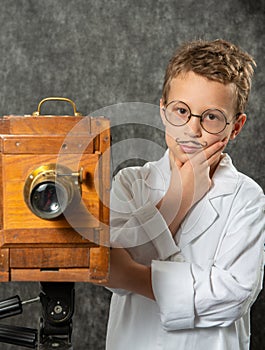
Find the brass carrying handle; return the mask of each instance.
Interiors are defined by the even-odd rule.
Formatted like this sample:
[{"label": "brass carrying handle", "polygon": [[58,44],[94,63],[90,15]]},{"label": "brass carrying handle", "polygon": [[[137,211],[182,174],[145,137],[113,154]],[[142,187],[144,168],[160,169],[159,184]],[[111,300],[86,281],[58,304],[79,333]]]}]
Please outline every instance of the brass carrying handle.
[{"label": "brass carrying handle", "polygon": [[74,113],[74,116],[81,116],[82,114],[78,112],[77,112],[75,103],[70,99],[69,98],[59,97],[47,97],[49,98],[45,98],[39,102],[38,106],[37,111],[33,112],[33,116],[39,116],[40,114],[40,110],[43,103],[49,101],[62,101],[70,103],[72,105]]}]

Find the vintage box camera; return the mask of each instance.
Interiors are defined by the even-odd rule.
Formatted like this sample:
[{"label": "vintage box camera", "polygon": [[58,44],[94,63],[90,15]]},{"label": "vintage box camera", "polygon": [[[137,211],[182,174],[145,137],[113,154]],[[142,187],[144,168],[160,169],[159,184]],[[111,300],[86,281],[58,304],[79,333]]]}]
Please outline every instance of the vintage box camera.
[{"label": "vintage box camera", "polygon": [[[108,278],[109,260],[109,205],[110,171],[109,157],[110,147],[110,131],[109,120],[103,117],[81,116],[76,110],[74,102],[65,98],[52,98],[41,100],[37,111],[33,115],[17,116],[11,115],[0,118],[0,233],[0,281],[72,281],[103,282]],[[74,110],[74,116],[41,115],[40,110],[43,103],[52,100],[61,100],[71,103]]]}]

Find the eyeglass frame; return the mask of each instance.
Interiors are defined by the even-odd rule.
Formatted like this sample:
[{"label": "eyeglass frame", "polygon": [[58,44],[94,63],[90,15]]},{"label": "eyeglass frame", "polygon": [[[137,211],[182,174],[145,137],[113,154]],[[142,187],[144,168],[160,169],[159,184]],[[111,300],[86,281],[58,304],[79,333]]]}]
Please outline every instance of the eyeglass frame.
[{"label": "eyeglass frame", "polygon": [[[166,120],[172,125],[178,127],[180,127],[186,125],[190,120],[192,116],[198,118],[200,118],[200,124],[203,129],[204,130],[208,133],[211,134],[216,135],[224,131],[227,126],[231,124],[232,120],[238,118],[242,113],[240,112],[236,113],[233,117],[229,123],[227,120],[227,118],[224,112],[216,108],[211,109],[207,109],[204,111],[203,111],[201,115],[194,114],[192,113],[190,108],[185,102],[178,100],[174,100],[170,102],[164,107],[162,107],[162,109],[165,115]],[[174,124],[168,120],[166,112],[167,107],[174,102],[178,102],[182,103],[186,106],[187,106],[190,113],[187,121],[184,123],[180,125],[178,125]],[[225,123],[224,128],[220,131],[215,133],[211,132],[210,132],[204,128],[202,117],[203,119],[203,114],[208,111],[214,111],[214,110],[218,111],[223,115],[225,119]]]}]

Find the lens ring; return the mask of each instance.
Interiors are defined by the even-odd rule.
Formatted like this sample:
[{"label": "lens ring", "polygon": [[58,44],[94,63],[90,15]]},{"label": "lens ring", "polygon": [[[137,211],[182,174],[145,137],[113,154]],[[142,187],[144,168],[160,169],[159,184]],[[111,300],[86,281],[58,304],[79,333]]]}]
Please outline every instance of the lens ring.
[{"label": "lens ring", "polygon": [[[207,132],[211,134],[218,134],[222,132],[226,127],[227,123],[227,119],[225,115],[221,110],[217,109],[209,109],[205,111],[204,111],[201,116],[201,125],[203,129]],[[207,129],[209,128],[205,127],[204,122],[205,118],[211,111],[214,114],[218,113],[220,117],[224,118],[223,119],[223,123],[222,128],[220,124],[220,129],[217,130],[219,131],[214,131],[214,132]]]},{"label": "lens ring", "polygon": [[31,207],[35,214],[40,217],[46,219],[50,219],[55,218],[61,215],[64,211],[68,202],[68,192],[64,187],[57,183],[50,181],[46,181],[48,182],[43,182],[36,185],[33,189],[31,194],[30,201]]},{"label": "lens ring", "polygon": [[30,210],[37,216],[43,219],[53,219],[59,217],[72,203],[75,199],[75,203],[80,198],[81,192],[81,188],[79,180],[76,179],[76,173],[72,173],[72,170],[65,166],[52,163],[43,165],[33,170],[28,176],[25,182],[24,189],[24,200]]},{"label": "lens ring", "polygon": [[[182,126],[183,126],[189,122],[191,115],[191,111],[188,105],[182,101],[174,100],[167,104],[164,110],[165,116],[167,121],[172,125],[177,127]],[[188,113],[187,120],[184,120],[184,122],[179,115],[179,120],[183,121],[182,123],[176,123],[170,120],[170,117],[167,115],[174,114],[174,112],[169,110],[170,106],[171,108],[173,104],[179,105],[179,109],[180,108],[186,109]],[[178,116],[176,114],[175,116],[176,120]]]}]

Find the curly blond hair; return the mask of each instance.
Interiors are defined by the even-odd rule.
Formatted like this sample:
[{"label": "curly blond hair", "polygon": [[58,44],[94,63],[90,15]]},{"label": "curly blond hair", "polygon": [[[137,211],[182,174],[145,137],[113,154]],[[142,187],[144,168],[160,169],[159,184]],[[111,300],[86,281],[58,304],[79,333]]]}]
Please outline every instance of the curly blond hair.
[{"label": "curly blond hair", "polygon": [[219,40],[209,41],[200,40],[190,42],[183,45],[179,48],[169,62],[166,70],[162,94],[163,103],[166,104],[170,87],[171,80],[180,74],[191,71],[210,80],[216,81],[224,84],[233,83],[235,86],[235,91],[237,104],[236,106],[237,112],[243,113],[245,110],[251,86],[251,81],[256,64],[253,58],[248,54],[235,45],[225,40],[217,39]]}]

